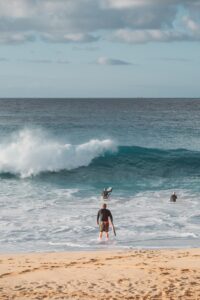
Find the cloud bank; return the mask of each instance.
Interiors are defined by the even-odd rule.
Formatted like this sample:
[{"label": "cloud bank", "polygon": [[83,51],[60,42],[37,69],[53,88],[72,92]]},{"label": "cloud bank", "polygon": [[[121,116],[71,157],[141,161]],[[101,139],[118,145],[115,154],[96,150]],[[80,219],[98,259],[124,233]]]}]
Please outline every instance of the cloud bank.
[{"label": "cloud bank", "polygon": [[40,1],[34,0],[0,0],[0,44],[15,44],[35,41],[37,39],[52,43],[89,43],[96,42],[101,38],[119,42],[132,44],[139,43],[155,42],[192,41],[200,41],[200,0],[66,0],[44,0]]}]

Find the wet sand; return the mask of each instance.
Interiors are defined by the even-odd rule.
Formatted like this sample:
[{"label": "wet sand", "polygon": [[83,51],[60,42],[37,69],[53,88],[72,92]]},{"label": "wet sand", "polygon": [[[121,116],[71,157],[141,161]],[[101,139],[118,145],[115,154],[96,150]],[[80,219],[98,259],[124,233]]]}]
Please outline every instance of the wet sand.
[{"label": "wet sand", "polygon": [[96,299],[100,300],[136,299],[140,300],[149,299],[178,299],[187,300],[191,299],[200,300],[200,249],[182,249],[180,250],[139,250],[129,251],[87,252],[47,253],[32,254],[0,255],[0,299],[8,300],[15,299],[23,300],[28,299]]}]

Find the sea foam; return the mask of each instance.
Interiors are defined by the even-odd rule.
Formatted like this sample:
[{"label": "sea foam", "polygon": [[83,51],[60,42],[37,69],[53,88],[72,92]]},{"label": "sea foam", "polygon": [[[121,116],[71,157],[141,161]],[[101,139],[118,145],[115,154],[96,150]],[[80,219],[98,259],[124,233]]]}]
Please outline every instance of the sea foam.
[{"label": "sea foam", "polygon": [[71,170],[83,166],[88,166],[94,158],[104,155],[106,151],[114,152],[117,148],[115,143],[109,139],[102,140],[96,139],[92,139],[85,143],[77,145],[62,142],[49,137],[41,130],[36,130],[24,129],[14,135],[8,140],[5,142],[0,144],[0,173],[10,173],[18,175],[18,174],[22,177],[27,177],[48,171],[55,172],[62,170]]}]

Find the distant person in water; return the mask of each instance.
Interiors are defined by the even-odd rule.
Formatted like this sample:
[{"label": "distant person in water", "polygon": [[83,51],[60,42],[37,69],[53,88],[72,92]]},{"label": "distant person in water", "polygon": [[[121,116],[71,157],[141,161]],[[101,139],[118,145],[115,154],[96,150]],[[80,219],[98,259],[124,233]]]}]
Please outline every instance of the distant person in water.
[{"label": "distant person in water", "polygon": [[174,191],[170,198],[170,202],[176,202],[177,198],[177,196],[175,192]]},{"label": "distant person in water", "polygon": [[102,208],[98,211],[97,218],[97,223],[99,226],[99,238],[101,241],[103,234],[104,231],[107,239],[109,239],[109,219],[113,224],[113,218],[111,213],[110,210],[107,209],[107,205],[105,202],[102,206]]},{"label": "distant person in water", "polygon": [[108,188],[106,189],[105,187],[101,194],[103,200],[108,200],[110,195],[112,192],[112,188]]}]

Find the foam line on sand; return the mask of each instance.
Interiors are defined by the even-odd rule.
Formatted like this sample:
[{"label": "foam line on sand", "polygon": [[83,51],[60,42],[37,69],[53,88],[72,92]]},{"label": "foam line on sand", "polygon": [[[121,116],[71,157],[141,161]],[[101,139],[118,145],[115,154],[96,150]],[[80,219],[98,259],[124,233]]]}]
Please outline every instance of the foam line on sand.
[{"label": "foam line on sand", "polygon": [[196,300],[200,299],[200,249],[181,249],[177,250],[146,250],[95,252],[45,253],[6,255],[0,255],[0,299],[8,300],[15,299],[23,300],[28,299],[94,299],[101,300],[136,299],[140,300],[169,299],[192,299]]}]

